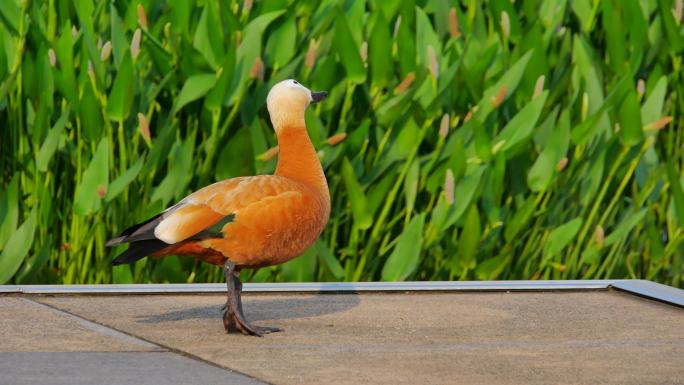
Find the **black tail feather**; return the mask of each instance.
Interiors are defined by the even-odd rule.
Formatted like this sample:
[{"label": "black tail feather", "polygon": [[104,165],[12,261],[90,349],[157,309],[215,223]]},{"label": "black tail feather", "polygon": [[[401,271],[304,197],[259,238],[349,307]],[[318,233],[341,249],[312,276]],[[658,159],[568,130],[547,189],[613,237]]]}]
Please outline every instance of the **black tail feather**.
[{"label": "black tail feather", "polygon": [[124,243],[145,240],[152,240],[156,239],[154,235],[154,229],[163,219],[164,212],[141,223],[132,226],[123,231],[118,237],[108,240],[105,245],[109,247]]},{"label": "black tail feather", "polygon": [[114,259],[112,263],[113,265],[128,264],[135,262],[157,251],[161,250],[170,245],[160,240],[156,239],[154,240],[146,240],[131,242],[128,249]]},{"label": "black tail feather", "polygon": [[110,247],[115,246],[120,244],[125,243],[127,236],[123,235],[125,236],[121,236],[111,239],[109,239],[105,244],[106,247]]}]

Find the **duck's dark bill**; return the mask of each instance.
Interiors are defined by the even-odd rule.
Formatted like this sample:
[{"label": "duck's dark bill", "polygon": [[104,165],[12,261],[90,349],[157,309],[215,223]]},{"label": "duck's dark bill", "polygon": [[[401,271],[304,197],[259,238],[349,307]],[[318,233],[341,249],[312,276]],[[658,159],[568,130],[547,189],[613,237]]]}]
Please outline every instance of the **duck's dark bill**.
[{"label": "duck's dark bill", "polygon": [[311,93],[312,101],[311,103],[316,103],[321,101],[324,99],[328,96],[328,93],[323,91],[324,92],[313,92]]}]

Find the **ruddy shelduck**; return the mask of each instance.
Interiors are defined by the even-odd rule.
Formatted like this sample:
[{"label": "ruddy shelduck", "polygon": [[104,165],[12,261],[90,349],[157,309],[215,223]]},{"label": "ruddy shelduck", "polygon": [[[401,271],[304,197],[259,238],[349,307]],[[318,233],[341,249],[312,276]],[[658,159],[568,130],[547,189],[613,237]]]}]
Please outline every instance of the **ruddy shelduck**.
[{"label": "ruddy shelduck", "polygon": [[147,256],[160,257],[171,255],[190,256],[215,265],[223,266],[228,292],[223,321],[226,332],[240,332],[257,336],[282,330],[278,328],[250,325],[242,314],[240,269],[264,267],[283,263],[299,255],[317,239],[330,217],[330,199],[327,182],[319,159],[305,128],[305,109],[311,104],[321,101],[327,96],[327,92],[313,92],[292,79],[278,82],[267,95],[267,108],[278,140],[279,154],[274,175],[245,176],[224,180],[205,187],[191,194],[153,218],[127,229],[118,237],[107,241],[107,247],[129,242],[129,248],[113,261],[114,265],[131,263]]}]

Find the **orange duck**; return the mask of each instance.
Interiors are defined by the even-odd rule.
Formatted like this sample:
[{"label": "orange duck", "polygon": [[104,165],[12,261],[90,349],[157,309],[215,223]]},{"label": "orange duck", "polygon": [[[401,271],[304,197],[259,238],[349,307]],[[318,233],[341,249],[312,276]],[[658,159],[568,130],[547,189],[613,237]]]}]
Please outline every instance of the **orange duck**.
[{"label": "orange duck", "polygon": [[191,256],[215,265],[223,266],[228,290],[228,296],[223,318],[224,326],[227,333],[239,331],[245,334],[258,336],[282,330],[278,328],[250,325],[246,320],[242,310],[239,274],[241,268],[254,268],[281,264],[299,255],[318,238],[329,218],[330,200],[327,182],[320,162],[307,133],[304,116],[305,110],[310,104],[321,101],[327,96],[327,92],[312,92],[294,80],[285,80],[275,85],[268,94],[267,105],[271,121],[276,133],[279,146],[279,158],[274,175],[262,175],[232,178],[209,185],[191,194],[153,218],[129,228],[118,237],[107,241],[107,247],[129,242],[129,248],[113,261],[114,265],[131,263],[147,256],[160,257],[171,255]]}]

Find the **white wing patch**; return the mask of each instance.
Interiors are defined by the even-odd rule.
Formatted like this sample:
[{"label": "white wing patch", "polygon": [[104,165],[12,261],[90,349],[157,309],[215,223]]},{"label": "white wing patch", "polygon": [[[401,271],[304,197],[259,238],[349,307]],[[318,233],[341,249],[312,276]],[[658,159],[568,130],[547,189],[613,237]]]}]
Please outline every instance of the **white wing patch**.
[{"label": "white wing patch", "polygon": [[168,244],[173,244],[182,241],[181,237],[178,236],[179,232],[179,227],[183,224],[182,217],[173,217],[165,219],[157,225],[154,231],[155,237],[159,239]]}]

